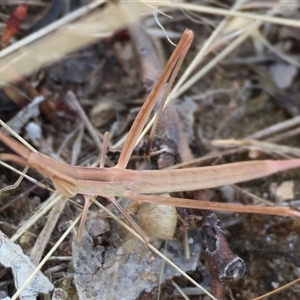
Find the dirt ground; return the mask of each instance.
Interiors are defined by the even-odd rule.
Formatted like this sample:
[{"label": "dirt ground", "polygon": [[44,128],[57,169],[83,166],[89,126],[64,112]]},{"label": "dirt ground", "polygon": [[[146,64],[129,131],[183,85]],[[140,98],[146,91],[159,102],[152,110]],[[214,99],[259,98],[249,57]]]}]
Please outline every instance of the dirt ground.
[{"label": "dirt ground", "polygon": [[[296,120],[300,112],[299,58],[300,40],[300,28],[264,23],[258,30],[232,51],[199,80],[174,100],[186,140],[194,158],[207,157],[199,166],[265,159],[285,159],[299,156],[298,123],[286,128],[281,125],[288,120]],[[134,43],[132,24],[130,28],[124,27],[113,34],[36,70],[16,81],[2,86],[0,92],[0,118],[14,128],[18,128],[18,133],[38,150],[56,159],[77,165],[91,165],[99,156],[100,149],[91,135],[82,116],[66,96],[70,90],[74,93],[101,142],[105,131],[110,132],[108,151],[105,166],[110,167],[116,163],[121,147],[118,142],[127,133],[152,85],[158,78],[147,78]],[[185,278],[168,266],[155,254],[149,250],[141,257],[143,246],[109,216],[93,204],[90,208],[86,228],[80,241],[75,242],[75,229],[61,243],[41,270],[62,293],[59,299],[156,299],[160,287],[160,299],[208,299],[208,296],[198,294],[199,290]],[[218,283],[225,286],[224,299],[253,299],[276,289],[298,278],[300,274],[299,240],[300,224],[299,218],[237,213],[217,212],[231,250],[245,262],[245,276],[236,282]],[[276,205],[299,210],[299,170],[293,170],[235,185],[230,185],[206,191],[211,201],[228,202],[266,206]],[[167,34],[159,28],[152,16],[140,21],[150,34],[147,38],[155,45],[162,68],[175,47],[165,39],[166,34],[176,43],[186,27],[194,31],[195,38],[179,73],[179,79],[223,17],[199,13],[195,16],[182,9],[168,12],[174,19],[159,16]],[[202,243],[200,213],[194,210],[178,210],[178,220],[174,240],[166,242],[162,240],[154,242],[155,247],[163,251],[197,282],[210,290],[210,274]],[[31,218],[50,197],[51,192],[24,179],[17,188],[2,192],[1,197],[0,228],[9,238]],[[79,214],[78,204],[83,205],[83,197],[77,195],[72,201],[63,201],[42,257],[49,251]],[[37,5],[28,0],[28,11],[23,23],[7,47],[35,31],[32,27],[54,2],[44,2]],[[192,73],[198,73],[235,39],[229,35],[243,25],[243,21],[236,19],[221,33],[209,52]],[[49,220],[47,212],[16,241],[29,256],[40,233]],[[144,154],[144,147],[139,144],[132,157],[129,167],[138,169],[157,168],[157,158],[152,158],[150,167]],[[2,294],[12,296],[15,290],[12,273],[6,268],[2,268],[0,272]],[[271,296],[266,299],[299,299],[300,291],[299,282]],[[18,179],[18,175],[0,165],[0,189],[12,184]],[[9,16],[17,5],[0,4],[2,33]],[[299,20],[299,8],[292,10],[287,2],[282,12],[274,15]],[[31,168],[27,174],[49,187],[53,187],[51,182]],[[37,95],[45,97],[36,114],[29,104]],[[265,15],[270,6],[248,8],[248,12]],[[276,124],[280,129],[260,137],[257,133]],[[184,256],[185,238],[191,249],[191,257],[188,262]],[[118,211],[105,199],[97,200],[119,216]],[[240,141],[241,143],[228,145],[213,143],[217,140]],[[245,139],[269,143],[265,144],[243,143]],[[1,143],[1,153],[10,152],[9,148]],[[178,295],[181,288],[188,298]],[[179,144],[172,149],[177,156]],[[151,58],[146,68],[151,69]],[[273,144],[290,147],[283,149]],[[225,8],[217,3],[213,7]],[[41,294],[40,299],[50,299]],[[126,200],[122,200],[122,205],[127,206]]]}]

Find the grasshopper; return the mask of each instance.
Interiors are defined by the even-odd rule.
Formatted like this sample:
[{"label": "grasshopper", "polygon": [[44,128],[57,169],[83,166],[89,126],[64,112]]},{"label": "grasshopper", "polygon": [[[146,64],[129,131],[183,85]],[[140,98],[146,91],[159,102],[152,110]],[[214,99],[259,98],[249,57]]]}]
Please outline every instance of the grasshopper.
[{"label": "grasshopper", "polygon": [[211,188],[250,180],[270,175],[277,172],[300,167],[300,159],[282,160],[275,161],[271,160],[240,162],[215,166],[168,170],[146,170],[138,171],[125,169],[141,132],[154,106],[156,99],[163,89],[169,77],[168,87],[164,93],[163,99],[167,99],[167,95],[193,39],[193,34],[192,30],[186,30],[159,78],[136,117],[123,146],[117,165],[110,168],[101,167],[97,168],[78,166],[73,166],[55,160],[39,152],[33,152],[23,145],[0,131],[0,140],[18,154],[0,154],[0,159],[14,162],[20,165],[32,167],[44,176],[50,179],[57,191],[67,197],[73,197],[78,194],[84,194],[85,202],[82,219],[79,229],[80,236],[91,197],[97,195],[101,196],[110,200],[141,234],[141,229],[134,223],[118,203],[114,197],[124,197],[134,200],[187,208],[242,212],[288,216],[300,216],[300,212],[284,207],[257,207],[257,206],[207,202],[198,201],[180,198],[169,198],[151,194],[166,193]]}]

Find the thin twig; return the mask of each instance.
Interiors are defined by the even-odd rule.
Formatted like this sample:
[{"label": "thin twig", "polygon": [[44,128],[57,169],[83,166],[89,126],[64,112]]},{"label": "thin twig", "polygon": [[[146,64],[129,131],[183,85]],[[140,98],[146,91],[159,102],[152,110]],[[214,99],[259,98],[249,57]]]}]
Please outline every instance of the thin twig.
[{"label": "thin twig", "polygon": [[72,91],[68,91],[67,94],[68,99],[69,99],[74,106],[75,106],[76,110],[85,124],[87,129],[92,137],[100,152],[102,149],[102,143],[96,130],[91,123],[85,112],[82,108],[76,97]]},{"label": "thin twig", "polygon": [[21,236],[32,226],[43,216],[55,205],[60,201],[62,200],[62,197],[61,196],[56,194],[52,194],[49,198],[40,209],[40,210],[33,215],[11,238],[12,241],[16,241]]},{"label": "thin twig", "polygon": [[[279,17],[274,17],[267,15],[243,12],[212,7],[195,4],[186,3],[180,2],[175,3],[170,1],[165,1],[162,3],[159,1],[154,1],[152,0],[151,3],[153,5],[170,7],[175,8],[179,8],[191,11],[195,11],[209,14],[245,18],[254,20],[258,20],[263,22],[295,27],[300,27],[300,22],[296,19],[283,18]],[[277,5],[276,11],[280,10],[280,5]],[[274,9],[274,6],[271,7]]]},{"label": "thin twig", "polygon": [[286,130],[292,127],[298,126],[300,123],[300,116],[296,116],[296,117],[290,119],[276,124],[259,131],[253,134],[247,136],[244,138],[253,139],[260,139],[265,138],[269,136],[284,130]]},{"label": "thin twig", "polygon": [[180,295],[184,298],[183,299],[187,300],[191,300],[190,299],[184,292],[175,282],[174,280],[171,280],[172,285],[175,287],[179,294]]},{"label": "thin twig", "polygon": [[[36,185],[32,185],[31,187],[26,190],[26,191],[21,193],[14,198],[12,200],[5,204],[0,207],[0,213],[7,209],[7,208],[11,206],[16,202],[23,198],[36,189],[37,187]],[[4,190],[0,190],[0,192],[2,191]]]}]

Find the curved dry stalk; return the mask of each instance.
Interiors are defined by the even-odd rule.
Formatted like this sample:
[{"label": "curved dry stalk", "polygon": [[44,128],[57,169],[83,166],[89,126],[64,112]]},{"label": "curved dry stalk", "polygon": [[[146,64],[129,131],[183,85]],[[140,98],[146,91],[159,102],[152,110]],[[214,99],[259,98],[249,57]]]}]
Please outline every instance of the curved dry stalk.
[{"label": "curved dry stalk", "polygon": [[19,175],[21,179],[25,178],[29,180],[31,182],[41,187],[42,188],[46,189],[50,191],[55,192],[54,190],[45,185],[41,183],[35,179],[29,176],[23,171],[18,170],[15,168],[4,162],[0,160],[0,164],[8,169],[9,169]]},{"label": "curved dry stalk", "polygon": [[[25,176],[21,175],[20,176],[14,184],[4,187],[0,189],[0,196],[1,198],[1,194],[7,191],[15,189],[19,186],[22,181],[24,177]],[[24,174],[26,174],[29,169],[28,165],[27,167],[26,165],[22,172]]]}]

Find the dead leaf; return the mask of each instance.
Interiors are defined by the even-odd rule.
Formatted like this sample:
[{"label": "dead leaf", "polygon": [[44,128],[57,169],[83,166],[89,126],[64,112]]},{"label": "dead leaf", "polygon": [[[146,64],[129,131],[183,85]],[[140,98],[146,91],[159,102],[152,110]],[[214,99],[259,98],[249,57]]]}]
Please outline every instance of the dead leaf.
[{"label": "dead leaf", "polygon": [[294,79],[298,72],[298,68],[296,66],[283,63],[280,63],[270,66],[269,70],[271,75],[274,82],[278,88],[283,89],[291,87],[292,84]]},{"label": "dead leaf", "polygon": [[[28,256],[23,253],[21,247],[15,244],[0,230],[0,262],[4,267],[11,268],[14,278],[15,287],[19,289],[35,269],[36,267],[30,260]],[[45,276],[39,271],[33,278],[32,280],[20,294],[20,299],[34,299],[40,293],[49,293],[54,287],[47,277]]]},{"label": "dead leaf", "polygon": [[[146,251],[145,255],[139,264],[139,261],[143,245],[135,240],[130,240],[117,248],[115,245],[104,246],[100,245],[95,246],[92,237],[84,230],[81,241],[73,243],[74,276],[78,294],[80,299],[99,299],[97,300],[114,299],[131,300],[135,299],[143,292],[149,292],[159,285],[159,280],[161,271],[164,264],[162,259],[154,254],[150,251]],[[198,264],[200,248],[200,244],[195,234],[192,238],[194,242],[190,245],[191,255],[190,261],[185,261],[181,243],[176,240],[168,241],[167,248],[165,255],[186,272],[194,270]],[[166,263],[163,270],[162,283],[166,280],[178,275],[177,271]],[[114,239],[113,235],[119,235],[120,230],[113,228],[110,233],[111,240],[121,240],[119,236]],[[165,250],[160,249],[161,253]]]}]

